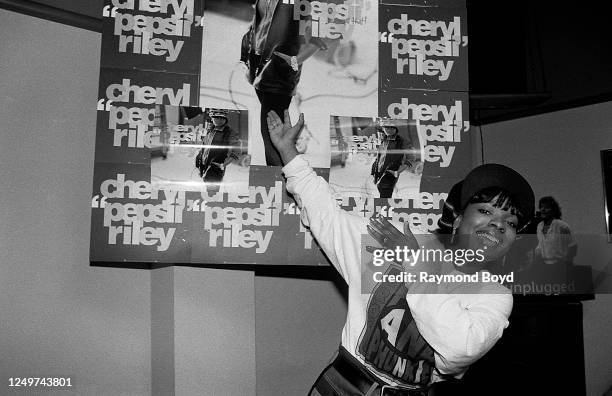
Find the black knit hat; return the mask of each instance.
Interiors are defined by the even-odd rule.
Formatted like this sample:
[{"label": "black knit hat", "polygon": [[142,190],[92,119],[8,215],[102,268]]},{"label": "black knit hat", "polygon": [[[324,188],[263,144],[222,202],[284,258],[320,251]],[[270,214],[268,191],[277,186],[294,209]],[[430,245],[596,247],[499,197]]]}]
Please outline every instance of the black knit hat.
[{"label": "black knit hat", "polygon": [[534,213],[535,199],[534,193],[530,185],[524,177],[509,167],[499,164],[485,164],[475,168],[464,178],[461,190],[461,208],[464,208],[472,197],[477,193],[482,190],[489,187],[498,187],[503,189],[510,193],[515,199],[515,204],[525,219],[529,219],[533,217]]},{"label": "black knit hat", "polygon": [[219,109],[211,108],[209,111],[209,115],[211,118],[216,117],[221,117],[226,119],[227,121],[229,112],[227,109]]},{"label": "black knit hat", "polygon": [[451,233],[454,221],[475,194],[484,189],[490,187],[498,187],[504,189],[515,198],[515,204],[523,216],[523,222],[527,221],[533,217],[535,201],[534,193],[529,184],[520,174],[510,168],[503,165],[495,164],[485,164],[475,168],[462,180],[456,183],[450,190],[442,210],[442,215],[438,221],[438,225],[442,233]]}]

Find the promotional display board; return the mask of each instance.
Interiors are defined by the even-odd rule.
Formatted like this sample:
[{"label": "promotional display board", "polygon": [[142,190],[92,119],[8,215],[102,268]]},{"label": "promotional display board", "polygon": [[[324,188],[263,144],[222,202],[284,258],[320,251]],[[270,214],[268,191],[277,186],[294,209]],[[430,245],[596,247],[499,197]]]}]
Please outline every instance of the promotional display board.
[{"label": "promotional display board", "polygon": [[467,67],[468,46],[465,5],[462,1],[415,1],[400,5],[370,0],[327,1],[287,0],[236,2],[189,0],[158,1],[146,0],[106,0],[102,12],[104,16],[93,188],[90,261],[95,265],[128,266],[145,263],[320,265],[328,263],[308,229],[301,224],[299,208],[286,191],[280,164],[269,139],[264,116],[271,109],[286,109],[294,121],[304,112],[305,126],[296,147],[322,177],[329,181],[340,206],[360,216],[381,215],[427,233],[435,230],[449,188],[471,169]]},{"label": "promotional display board", "polygon": [[467,46],[468,42],[467,29],[466,10],[459,8],[417,7],[394,5],[381,5],[379,12],[381,38],[380,53],[380,65],[381,87],[385,89],[398,88],[431,89],[449,91],[468,91],[468,59]]}]

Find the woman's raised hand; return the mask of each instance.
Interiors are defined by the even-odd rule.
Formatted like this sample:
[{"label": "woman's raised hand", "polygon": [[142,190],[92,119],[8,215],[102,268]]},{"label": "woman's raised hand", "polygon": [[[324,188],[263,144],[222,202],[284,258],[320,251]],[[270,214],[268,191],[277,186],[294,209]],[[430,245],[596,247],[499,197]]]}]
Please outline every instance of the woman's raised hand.
[{"label": "woman's raised hand", "polygon": [[304,115],[301,113],[298,120],[295,125],[291,126],[291,121],[288,110],[284,110],[284,123],[275,111],[268,112],[267,117],[268,128],[271,140],[274,146],[278,151],[282,159],[284,164],[286,164],[299,154],[296,148],[296,142],[304,126]]},{"label": "woman's raised hand", "polygon": [[416,239],[410,230],[406,223],[404,223],[404,234],[398,230],[387,220],[383,217],[379,216],[370,218],[369,224],[367,226],[369,234],[385,249],[394,249],[399,246],[400,247],[406,246],[410,249],[417,250],[419,247]]}]

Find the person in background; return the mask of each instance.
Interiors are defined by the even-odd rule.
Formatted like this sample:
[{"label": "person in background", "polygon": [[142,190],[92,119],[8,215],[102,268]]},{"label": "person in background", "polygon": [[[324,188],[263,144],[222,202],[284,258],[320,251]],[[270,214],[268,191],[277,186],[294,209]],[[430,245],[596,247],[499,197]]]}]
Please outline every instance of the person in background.
[{"label": "person in background", "polygon": [[535,250],[535,257],[536,262],[540,262],[564,273],[571,265],[574,257],[577,251],[577,247],[573,239],[569,225],[561,219],[562,214],[561,209],[557,201],[551,196],[544,196],[539,201],[539,212],[541,221],[537,224],[537,231],[538,245]]}]

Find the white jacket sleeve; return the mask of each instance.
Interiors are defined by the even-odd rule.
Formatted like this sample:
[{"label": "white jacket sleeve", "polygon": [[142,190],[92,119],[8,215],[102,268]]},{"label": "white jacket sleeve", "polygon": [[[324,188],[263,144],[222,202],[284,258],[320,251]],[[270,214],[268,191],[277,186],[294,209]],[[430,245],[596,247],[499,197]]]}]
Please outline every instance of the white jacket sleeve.
[{"label": "white jacket sleeve", "polygon": [[502,335],[503,331],[509,324],[508,319],[512,309],[513,299],[511,292],[499,285],[490,285],[491,289],[483,289],[477,294],[418,294],[418,286],[416,292],[408,292],[407,301],[420,333],[435,351],[436,368],[443,374],[461,374],[473,363],[489,351]]},{"label": "white jacket sleeve", "polygon": [[359,281],[360,271],[360,260],[361,238],[362,234],[367,234],[367,219],[352,214],[342,209],[334,198],[328,183],[314,172],[303,157],[298,155],[282,169],[287,179],[287,189],[294,197],[301,211],[301,218],[304,225],[308,226],[319,244],[334,266],[340,273],[348,284]]}]

